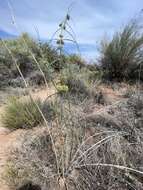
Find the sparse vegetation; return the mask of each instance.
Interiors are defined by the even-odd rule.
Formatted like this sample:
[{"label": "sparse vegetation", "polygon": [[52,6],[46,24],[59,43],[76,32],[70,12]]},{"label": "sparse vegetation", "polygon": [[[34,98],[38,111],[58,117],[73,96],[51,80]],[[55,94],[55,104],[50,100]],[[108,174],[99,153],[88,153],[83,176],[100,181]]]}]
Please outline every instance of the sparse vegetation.
[{"label": "sparse vegetation", "polygon": [[[70,55],[66,55],[64,51],[64,45],[67,39],[64,39],[64,35],[70,34],[71,40],[74,44],[78,45],[72,34],[68,31],[70,18],[69,11],[64,19],[60,24],[56,34],[58,33],[57,44],[57,49],[55,49],[47,43],[38,42],[33,39],[26,33],[22,34],[19,38],[11,40],[1,40],[0,45],[0,77],[0,87],[11,86],[25,88],[27,93],[25,97],[11,97],[5,106],[5,111],[2,115],[3,126],[11,130],[24,129],[16,140],[16,145],[12,148],[3,172],[3,178],[11,188],[21,190],[29,186],[44,190],[72,190],[115,189],[120,190],[139,189],[143,188],[142,178],[143,174],[142,164],[143,152],[142,153],[143,113],[142,73],[143,53],[143,36],[136,20],[130,23],[120,32],[116,33],[111,41],[102,43],[101,65],[88,65],[82,57],[76,54]],[[111,86],[103,84],[102,78],[105,82],[110,81],[139,81],[134,90],[131,90],[130,85],[124,89],[124,93],[120,93],[119,84],[111,82]],[[30,86],[33,86],[33,94],[36,93],[37,87],[39,94],[39,100],[32,96]],[[43,86],[47,96],[42,100]],[[111,98],[109,102],[106,99]],[[48,93],[51,89],[52,93]]]},{"label": "sparse vegetation", "polygon": [[[140,162],[142,162],[142,156],[141,133],[142,129],[140,125],[142,116],[135,116],[135,109],[138,113],[142,113],[142,99],[137,100],[135,96],[127,101],[108,107],[108,110],[104,109],[101,113],[95,113],[95,115],[86,116],[84,115],[81,117],[75,110],[71,109],[69,114],[63,112],[62,122],[60,121],[59,126],[53,125],[51,130],[56,146],[56,151],[58,154],[59,168],[56,168],[56,161],[48,131],[45,127],[39,132],[31,132],[25,135],[22,141],[22,145],[11,154],[11,158],[9,163],[9,167],[5,175],[8,180],[7,182],[17,187],[26,181],[29,180],[39,184],[42,189],[46,188],[53,189],[53,187],[60,188],[68,186],[69,190],[76,189],[80,186],[81,188],[90,190],[95,188],[99,189],[103,188],[104,189],[112,187],[121,188],[127,190],[132,186],[139,190],[143,188],[141,180],[142,174],[139,170],[134,170],[134,168],[139,168]],[[17,176],[13,177],[12,171],[16,171]],[[64,179],[63,185],[58,183],[58,179],[62,181]],[[140,123],[133,123],[134,118]],[[138,160],[134,159],[138,156]]]}]

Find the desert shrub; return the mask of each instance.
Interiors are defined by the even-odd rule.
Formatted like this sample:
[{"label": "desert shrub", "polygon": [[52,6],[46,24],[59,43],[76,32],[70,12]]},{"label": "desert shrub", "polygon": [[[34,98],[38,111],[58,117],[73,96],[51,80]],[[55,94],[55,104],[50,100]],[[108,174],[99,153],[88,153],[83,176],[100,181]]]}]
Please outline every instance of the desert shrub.
[{"label": "desert shrub", "polygon": [[[9,81],[18,77],[19,77],[19,73],[13,59],[12,58],[9,52],[10,51],[12,55],[20,69],[22,73],[25,77],[32,71],[33,71],[34,67],[32,58],[29,52],[30,47],[32,52],[33,50],[33,53],[37,53],[36,52],[37,45],[35,41],[26,34],[22,34],[19,38],[0,41],[0,64],[2,68],[2,70],[0,70],[1,74],[5,72],[7,74],[7,78],[6,79],[4,74],[3,75],[3,80],[9,79],[6,81]],[[23,41],[24,39],[28,45],[26,47]],[[8,47],[9,51],[7,49]],[[16,84],[15,81],[14,83]],[[19,84],[18,85],[19,87]]]},{"label": "desert shrub", "polygon": [[89,69],[88,73],[89,77],[89,82],[94,83],[98,81],[102,81],[102,71],[94,70],[96,71],[90,71]]},{"label": "desert shrub", "polygon": [[135,93],[136,95],[137,89],[138,88],[128,85],[125,90],[126,91],[123,91],[122,95],[124,96],[122,97],[129,98],[132,96],[134,96]]},{"label": "desert shrub", "polygon": [[49,69],[53,71],[59,71],[64,67],[65,61],[66,60],[64,55],[59,55],[56,49],[52,47],[47,43],[40,43],[39,47],[40,51],[40,56],[38,58],[40,65],[46,76],[48,74],[49,76]]},{"label": "desert shrub", "polygon": [[[27,33],[24,33],[18,38],[10,40],[6,40],[5,42],[7,47],[8,47],[17,63],[23,74],[25,76],[34,69],[34,65],[31,63],[34,63],[34,61],[32,57],[31,53],[35,56],[39,55],[38,54],[38,46],[37,42],[32,39]],[[16,78],[19,74],[16,67],[14,67],[14,63],[9,54],[10,59],[11,59],[10,63],[10,67],[13,71]],[[6,56],[8,53],[7,51],[7,53]],[[5,48],[4,46],[3,48]]]},{"label": "desert shrub", "polygon": [[100,68],[97,68],[100,66],[96,65],[96,63],[92,63],[92,64],[87,63],[86,66],[90,71],[96,71]]},{"label": "desert shrub", "polygon": [[68,56],[67,57],[67,62],[70,64],[76,64],[81,67],[81,68],[86,66],[85,63],[84,59],[80,56],[76,54],[72,54]]},{"label": "desert shrub", "polygon": [[11,78],[11,74],[12,75],[10,70],[10,66],[11,60],[9,55],[7,55],[7,53],[6,48],[5,50],[2,46],[2,42],[0,40],[0,87],[7,86],[10,78]]},{"label": "desert shrub", "polygon": [[[40,63],[40,67],[42,71],[44,74],[45,78],[47,82],[51,82],[51,80],[55,79],[58,74],[58,73],[55,72],[55,69],[46,59],[42,58],[39,63]],[[37,69],[35,73],[38,73],[39,72],[40,74],[39,69],[37,72]],[[42,76],[42,72],[40,75]]]},{"label": "desert shrub", "polygon": [[47,43],[40,43],[39,46],[41,53],[41,58],[43,58],[48,62],[46,63],[51,63],[55,61],[56,59],[57,61],[59,57],[57,51],[53,48]]},{"label": "desert shrub", "polygon": [[5,83],[2,84],[6,84],[6,80],[16,79],[19,75],[19,73],[13,59],[12,58],[7,49],[8,48],[12,54],[24,77],[29,77],[30,74],[34,71],[34,72],[38,70],[39,70],[39,66],[43,71],[48,82],[51,78],[49,77],[53,76],[53,72],[57,69],[57,70],[61,68],[60,63],[59,56],[56,50],[50,46],[46,43],[44,43],[38,42],[30,37],[27,33],[23,33],[22,35],[17,38],[8,40],[0,41],[0,71],[1,77]]},{"label": "desert shrub", "polygon": [[10,72],[8,68],[0,63],[0,88],[8,85],[10,74]]},{"label": "desert shrub", "polygon": [[91,64],[87,63],[86,62],[80,55],[76,54],[73,54],[66,56],[66,66],[64,68],[68,69],[70,73],[71,72],[74,75],[78,74],[80,78],[86,78],[85,80],[89,81],[90,82],[95,82],[97,80],[101,80],[102,78],[102,72],[99,66],[94,63]]},{"label": "desert shrub", "polygon": [[80,103],[85,100],[93,99],[94,104],[98,98],[97,98],[99,93],[98,90],[98,83],[100,83],[100,78],[98,72],[91,71],[87,68],[86,67],[80,68],[80,66],[72,64],[70,65],[66,64],[68,65],[62,70],[60,80],[60,86],[64,86],[63,85],[68,87],[68,91],[66,93],[60,94],[62,95],[66,98],[67,98],[76,103]]},{"label": "desert shrub", "polygon": [[78,65],[67,65],[67,67],[63,69],[61,74],[60,81],[62,87],[63,85],[68,87],[68,92],[67,90],[66,96],[67,96],[71,98],[77,100],[75,99],[82,101],[87,98],[89,98],[91,94],[90,93],[90,89],[89,74],[90,73],[86,72],[86,68],[81,69]]},{"label": "desert shrub", "polygon": [[44,78],[41,72],[39,71],[36,71],[32,72],[29,76],[28,80],[30,85],[39,85],[37,86],[44,84],[45,83]]},{"label": "desert shrub", "polygon": [[[67,164],[70,164],[71,159],[75,152],[78,144],[81,143],[83,131],[82,128],[79,128],[79,122],[80,121],[76,120],[78,114],[73,112],[69,112],[65,108],[66,114],[63,115],[62,121],[54,123],[53,124],[50,130],[53,139],[55,143],[55,147],[57,154],[57,159],[59,163],[59,168],[57,168],[56,159],[54,151],[54,147],[51,141],[51,137],[50,137],[48,127],[37,128],[33,131],[34,130],[29,130],[20,137],[20,141],[18,146],[16,146],[12,152],[8,162],[6,165],[5,170],[3,177],[6,179],[6,183],[13,187],[20,187],[28,181],[32,181],[34,184],[38,184],[43,190],[46,189],[52,190],[54,188],[59,190],[59,180],[62,180],[62,171],[66,172],[66,168],[63,168],[63,165],[68,166]],[[57,173],[58,169],[60,173]],[[56,103],[59,104],[59,102]],[[75,117],[76,114],[76,119]]]},{"label": "desert shrub", "polygon": [[140,74],[140,79],[143,80],[142,75],[143,77],[142,63],[143,65],[143,52],[142,54],[143,46],[143,35],[140,27],[137,20],[133,20],[135,21],[132,21],[123,28],[123,30],[115,34],[110,42],[106,41],[103,41],[101,45],[101,54],[102,52],[101,61],[101,66],[104,72],[104,77],[109,80],[119,80],[117,81],[130,80],[139,79],[139,72]]},{"label": "desert shrub", "polygon": [[83,96],[82,95],[85,97],[88,96],[88,88],[84,81],[85,80],[78,79],[77,77],[77,79],[72,77],[70,78],[69,76],[65,82],[68,87],[70,93],[74,95],[75,94]]}]

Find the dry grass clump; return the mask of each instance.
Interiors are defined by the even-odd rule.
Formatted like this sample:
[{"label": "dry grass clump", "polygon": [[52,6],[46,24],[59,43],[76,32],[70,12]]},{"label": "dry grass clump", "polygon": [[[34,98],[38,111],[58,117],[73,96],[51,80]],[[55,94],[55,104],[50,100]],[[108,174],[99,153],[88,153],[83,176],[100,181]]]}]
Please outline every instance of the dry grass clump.
[{"label": "dry grass clump", "polygon": [[[8,102],[8,103],[5,108],[5,113],[4,113],[2,121],[5,127],[12,129],[25,128],[29,128],[34,127],[41,123],[42,122],[42,118],[39,111],[38,110],[34,102],[30,99],[25,100],[21,101],[21,100],[15,97],[11,97]],[[36,100],[36,105],[37,103],[39,107],[42,107],[42,103],[40,100]]]},{"label": "dry grass clump", "polygon": [[[11,97],[8,102],[5,108],[5,112],[3,115],[2,120],[4,127],[6,127],[13,130],[21,128],[22,129],[26,129],[31,128],[43,123],[43,118],[39,110],[39,109],[43,112],[44,115],[47,120],[48,121],[49,121],[55,118],[56,114],[56,111],[53,104],[49,101],[44,101],[43,103],[40,99],[34,100],[33,100],[30,98],[23,100],[21,100],[15,97]],[[39,108],[38,110],[38,106]]]}]

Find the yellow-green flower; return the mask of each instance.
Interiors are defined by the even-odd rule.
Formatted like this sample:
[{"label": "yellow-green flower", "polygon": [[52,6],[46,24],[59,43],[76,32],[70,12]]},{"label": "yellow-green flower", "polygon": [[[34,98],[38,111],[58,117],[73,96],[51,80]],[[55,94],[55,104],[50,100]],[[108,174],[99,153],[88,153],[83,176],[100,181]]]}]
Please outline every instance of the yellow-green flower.
[{"label": "yellow-green flower", "polygon": [[66,85],[57,85],[57,89],[59,93],[67,93],[69,90],[68,86]]}]

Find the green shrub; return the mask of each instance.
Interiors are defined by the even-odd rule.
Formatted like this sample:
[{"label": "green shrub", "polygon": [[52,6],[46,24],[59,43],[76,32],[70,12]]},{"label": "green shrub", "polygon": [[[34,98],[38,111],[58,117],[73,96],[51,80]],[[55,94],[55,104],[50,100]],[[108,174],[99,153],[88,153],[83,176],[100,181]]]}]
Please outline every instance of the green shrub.
[{"label": "green shrub", "polygon": [[50,47],[48,43],[40,43],[39,46],[41,53],[40,57],[44,59],[48,62],[51,63],[55,61],[56,59],[57,61],[59,57],[57,51],[53,48],[51,46]]},{"label": "green shrub", "polygon": [[[20,69],[24,76],[27,76],[28,73],[34,70],[34,66],[32,63],[34,62],[32,57],[30,53],[30,50],[36,57],[36,55],[38,51],[38,46],[36,42],[25,33],[18,38],[14,39],[9,39],[4,41],[4,44],[1,40],[0,45],[0,64],[5,66],[5,68],[4,68],[6,72],[10,71],[9,78],[10,80],[19,76],[19,73],[16,66],[15,66],[13,58],[15,59]],[[25,41],[27,45],[25,45],[24,41]],[[12,53],[13,59],[11,56]],[[8,47],[9,51],[7,49]],[[9,52],[10,50],[11,54]]]},{"label": "green shrub", "polygon": [[66,86],[67,84],[69,90],[68,93],[66,93],[64,97],[71,101],[72,103],[77,104],[78,104],[82,102],[87,99],[89,99],[90,95],[90,93],[89,89],[86,85],[83,80],[77,79],[69,78],[66,83]]},{"label": "green shrub", "polygon": [[46,76],[48,74],[49,76],[49,69],[55,71],[60,71],[64,66],[65,60],[65,56],[63,55],[64,56],[59,56],[57,52],[57,50],[50,46],[49,45],[48,43],[41,43],[39,47],[40,47],[40,56],[38,58],[40,65]]},{"label": "green shrub", "polygon": [[71,64],[76,64],[81,67],[85,67],[85,61],[81,58],[82,57],[76,54],[72,54],[67,57],[67,62]]},{"label": "green shrub", "polygon": [[102,53],[101,60],[101,66],[104,72],[104,77],[107,79],[112,80],[116,80],[121,81],[125,79],[126,80],[130,80],[139,79],[139,72],[141,72],[140,74],[142,81],[143,79],[143,71],[141,67],[143,63],[143,55],[142,51],[143,45],[143,35],[138,24],[137,20],[131,22],[124,27],[122,31],[115,34],[110,42],[106,42],[106,41],[102,42],[101,53]]},{"label": "green shrub", "polygon": [[12,54],[12,55],[20,69],[25,78],[28,77],[31,72],[39,70],[39,66],[43,71],[48,82],[50,80],[53,75],[53,71],[56,69],[60,69],[59,56],[56,50],[50,46],[46,43],[40,43],[31,38],[27,33],[23,33],[21,36],[15,39],[8,40],[2,41],[0,41],[0,77],[4,82],[4,84],[6,84],[5,80],[6,81],[17,78],[19,75],[19,73],[13,59],[12,58],[8,50],[6,49],[8,48]]},{"label": "green shrub", "polygon": [[60,95],[64,95],[64,97],[68,97],[69,98],[75,102],[83,101],[85,99],[94,98],[95,94],[95,89],[94,85],[96,80],[99,80],[98,73],[94,73],[94,71],[91,71],[87,68],[86,67],[80,68],[80,66],[72,64],[70,65],[67,64],[67,67],[66,67],[62,70],[60,80],[60,84],[68,87],[68,92]]},{"label": "green shrub", "polygon": [[[43,120],[41,115],[39,111],[34,102],[30,99],[25,100],[22,101],[18,99],[15,97],[11,97],[5,109],[5,113],[2,120],[5,127],[12,129],[25,128],[29,128],[34,127],[41,123]],[[42,103],[40,100],[36,100],[36,104],[41,108],[42,108]]]},{"label": "green shrub", "polygon": [[84,96],[88,95],[88,90],[87,86],[84,81],[85,80],[83,80],[76,78],[71,78],[73,77],[69,78],[71,77],[67,78],[66,85],[68,86],[69,90],[70,93],[73,94],[86,95]]},{"label": "green shrub", "polygon": [[61,86],[65,86],[66,88],[66,93],[62,93],[60,94],[65,96],[63,97],[69,97],[73,100],[77,100],[75,99],[82,101],[86,98],[89,97],[90,93],[89,83],[88,78],[84,72],[82,73],[78,66],[74,66],[70,68],[68,68],[63,70],[63,72],[61,76]]},{"label": "green shrub", "polygon": [[98,79],[98,81],[102,80],[102,71],[101,71],[95,70],[97,71],[88,71],[88,75],[89,79],[88,78],[89,82],[93,83],[97,81]]}]

